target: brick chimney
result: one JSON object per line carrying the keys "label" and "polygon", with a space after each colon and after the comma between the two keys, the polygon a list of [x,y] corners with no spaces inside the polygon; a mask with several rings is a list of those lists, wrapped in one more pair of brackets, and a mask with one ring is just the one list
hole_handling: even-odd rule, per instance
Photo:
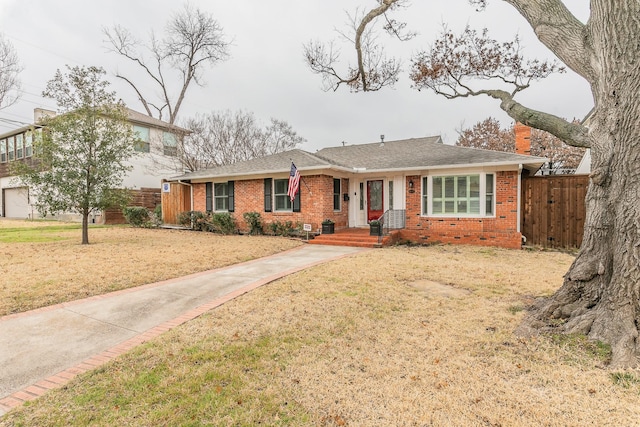
{"label": "brick chimney", "polygon": [[518,122],[517,121],[514,127],[515,137],[515,150],[516,154],[527,155],[531,155],[531,128]]}

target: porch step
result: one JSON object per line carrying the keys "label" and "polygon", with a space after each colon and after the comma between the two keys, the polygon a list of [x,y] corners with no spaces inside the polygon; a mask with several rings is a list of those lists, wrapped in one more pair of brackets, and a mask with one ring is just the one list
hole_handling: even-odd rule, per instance
{"label": "porch step", "polygon": [[373,248],[385,246],[391,244],[393,241],[393,232],[389,235],[383,236],[379,244],[378,236],[370,236],[368,228],[364,229],[356,228],[349,228],[347,229],[338,230],[333,234],[320,234],[308,243],[313,244],[358,247],[366,247]]}

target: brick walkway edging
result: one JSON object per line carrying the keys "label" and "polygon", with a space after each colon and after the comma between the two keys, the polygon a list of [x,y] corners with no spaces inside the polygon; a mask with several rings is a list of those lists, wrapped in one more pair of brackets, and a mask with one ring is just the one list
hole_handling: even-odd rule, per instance
{"label": "brick walkway edging", "polygon": [[[227,302],[264,285],[286,276],[320,264],[350,256],[352,254],[344,254],[315,262],[278,273],[250,284],[188,311],[180,316],[149,329],[144,332],[87,359],[74,366],[39,381],[0,400],[0,416],[14,408],[21,406],[24,402],[33,400],[43,395],[49,390],[63,386],[76,376],[98,367],[142,344],[188,321],[192,320],[213,309]],[[181,278],[177,278],[146,285],[117,291],[107,294],[87,298],[80,301],[104,298],[111,295],[134,291],[143,288],[159,286]],[[58,308],[78,303],[78,301],[73,301],[30,311],[31,313],[50,309]],[[207,274],[213,272],[252,262],[252,260],[242,263],[190,275],[185,277]],[[274,257],[300,248],[295,248],[259,259]],[[0,319],[11,318],[24,315],[29,312],[6,316]]]}

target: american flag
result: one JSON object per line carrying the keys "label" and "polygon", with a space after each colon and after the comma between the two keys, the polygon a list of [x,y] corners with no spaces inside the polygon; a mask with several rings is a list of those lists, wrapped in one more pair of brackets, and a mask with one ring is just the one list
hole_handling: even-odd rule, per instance
{"label": "american flag", "polygon": [[296,167],[292,161],[291,166],[288,188],[288,192],[287,193],[291,201],[293,201],[299,189],[300,179],[301,179],[300,174]]}

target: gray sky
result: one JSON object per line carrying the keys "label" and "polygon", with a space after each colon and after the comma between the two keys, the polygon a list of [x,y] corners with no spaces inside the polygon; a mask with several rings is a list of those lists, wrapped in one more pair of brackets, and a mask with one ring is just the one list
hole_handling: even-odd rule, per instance
{"label": "gray sky", "polygon": [[[205,71],[206,87],[191,86],[180,114],[182,118],[211,111],[244,109],[253,112],[258,119],[265,123],[272,117],[288,121],[307,141],[301,148],[311,151],[342,143],[357,144],[377,141],[382,133],[387,141],[441,134],[447,143],[454,143],[457,138],[456,128],[468,127],[490,116],[497,117],[505,126],[511,121],[499,108],[497,101],[487,98],[447,100],[427,91],[415,91],[406,73],[394,88],[374,93],[325,92],[321,90],[321,78],[308,70],[303,60],[302,44],[310,40],[340,40],[334,28],[345,29],[348,21],[346,12],[354,12],[358,6],[370,9],[375,0],[192,0],[191,4],[213,14],[233,42],[230,59]],[[39,96],[58,68],[68,65],[103,66],[113,87],[130,108],[144,111],[132,90],[112,76],[117,70],[130,76],[144,88],[152,88],[141,73],[116,55],[107,51],[102,28],[119,24],[129,29],[140,39],[146,40],[152,29],[159,36],[172,13],[182,7],[182,2],[167,0],[110,0],[101,2],[82,0],[0,0],[0,30],[13,44],[24,67],[22,74],[23,96],[16,105],[0,110],[0,118],[30,123],[34,107],[55,108],[54,102]],[[396,16],[420,34],[409,43],[401,43],[381,34],[380,39],[386,43],[392,53],[402,57],[405,71],[409,68],[411,55],[428,47],[445,23],[451,30],[460,31],[467,24],[476,29],[488,27],[492,36],[505,41],[519,33],[527,57],[552,58],[552,54],[539,43],[525,20],[511,7],[498,0],[492,0],[486,11],[478,13],[464,0],[414,0],[410,8]],[[522,104],[571,119],[583,117],[593,106],[588,84],[570,71],[538,83],[517,97]],[[564,0],[568,7],[583,21],[588,17],[588,0]],[[346,43],[342,48],[342,57],[345,61],[354,55]],[[11,130],[5,122],[0,122],[0,133]]]}

